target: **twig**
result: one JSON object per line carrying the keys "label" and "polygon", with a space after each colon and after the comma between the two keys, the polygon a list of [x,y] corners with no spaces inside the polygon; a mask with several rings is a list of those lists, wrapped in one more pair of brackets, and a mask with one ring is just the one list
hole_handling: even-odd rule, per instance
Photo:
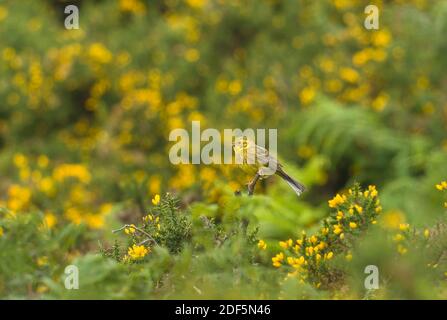
{"label": "twig", "polygon": [[150,241],[155,241],[152,239],[148,238],[144,240],[137,244],[139,246],[140,246]]}
{"label": "twig", "polygon": [[253,195],[254,189],[257,182],[260,177],[260,173],[259,175],[258,171],[252,181],[248,184],[248,195]]}
{"label": "twig", "polygon": [[148,237],[149,238],[138,245],[140,245],[147,242],[146,240],[148,240],[153,241],[158,247],[159,245],[155,239],[148,233],[142,229],[133,225],[131,225],[127,224],[122,227],[118,229],[114,230],[112,230],[112,233],[116,233],[121,231],[127,228],[132,228],[138,231]]}

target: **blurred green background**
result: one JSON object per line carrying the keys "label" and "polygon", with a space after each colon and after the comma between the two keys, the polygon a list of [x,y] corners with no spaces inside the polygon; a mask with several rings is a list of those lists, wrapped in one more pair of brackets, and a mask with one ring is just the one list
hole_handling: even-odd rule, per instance
{"label": "blurred green background", "polygon": [[[444,248],[445,195],[434,187],[447,178],[447,2],[440,0],[381,1],[177,0],[153,1],[133,0],[62,1],[0,0],[0,298],[289,298],[370,298],[363,287],[364,265],[377,263],[385,274],[377,298],[446,298]],[[327,201],[356,182],[377,187],[384,211],[377,227],[355,244],[353,262],[337,262],[346,275],[335,290],[282,281],[285,274],[270,265],[278,240],[295,238],[304,230],[315,230],[329,213]],[[299,200],[283,181],[273,178],[258,183],[254,198],[233,196],[251,178],[232,165],[172,165],[169,161],[169,132],[176,128],[190,128],[193,120],[201,121],[202,128],[278,128],[278,152],[288,172],[306,185],[308,190]],[[192,220],[193,237],[179,254],[171,254],[164,248],[155,249],[144,262],[128,265],[97,255],[101,247],[111,247],[115,240],[126,241],[128,237],[110,232],[125,223],[139,223],[148,212],[154,195],[168,192],[178,197],[180,210]],[[213,219],[229,239],[223,246],[201,246],[201,215]],[[428,240],[415,239],[404,255],[397,253],[393,240],[386,241],[404,223],[409,223],[416,236],[429,229]],[[74,292],[63,288],[63,269],[72,262],[81,266],[81,289]],[[64,29],[64,7],[69,4],[78,5],[80,30]],[[380,22],[378,31],[364,28],[365,6],[373,3],[379,8]],[[260,253],[241,230],[240,221],[269,244],[267,251]],[[427,251],[426,261],[417,257]]]}

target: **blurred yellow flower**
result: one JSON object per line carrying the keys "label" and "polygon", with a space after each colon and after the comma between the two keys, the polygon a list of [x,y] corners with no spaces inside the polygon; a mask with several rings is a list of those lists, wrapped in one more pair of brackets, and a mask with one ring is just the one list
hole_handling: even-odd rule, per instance
{"label": "blurred yellow flower", "polygon": [[403,240],[404,238],[405,237],[401,234],[396,234],[393,238],[394,241],[398,242]]}
{"label": "blurred yellow flower", "polygon": [[407,231],[409,228],[409,224],[399,224],[399,229],[402,231]]}
{"label": "blurred yellow flower", "polygon": [[397,250],[399,254],[403,255],[407,253],[408,249],[403,246],[404,245],[399,244],[397,247]]}
{"label": "blurred yellow flower", "polygon": [[67,209],[64,215],[69,221],[77,225],[81,224],[82,222],[82,217],[81,212],[76,208],[72,207]]}
{"label": "blurred yellow flower", "polygon": [[374,110],[379,111],[379,112],[383,110],[387,104],[389,100],[389,96],[387,94],[383,93],[380,93],[372,102],[372,106]]}
{"label": "blurred yellow flower", "polygon": [[50,289],[47,286],[43,285],[42,286],[41,284],[37,286],[36,291],[37,293],[42,294],[48,291]]}
{"label": "blurred yellow flower", "polygon": [[422,113],[426,115],[430,115],[434,113],[435,111],[435,107],[432,102],[428,102],[424,104],[423,103],[421,110],[422,108]]}
{"label": "blurred yellow flower", "polygon": [[150,194],[156,194],[160,192],[161,188],[161,178],[157,175],[150,177],[147,184],[148,192]]}
{"label": "blurred yellow flower", "polygon": [[20,211],[24,209],[30,204],[31,196],[31,190],[26,187],[23,187],[17,184],[13,184],[9,187],[8,192],[8,196],[7,207],[14,212]]}
{"label": "blurred yellow flower", "polygon": [[338,9],[346,9],[351,7],[355,5],[355,1],[347,0],[331,0],[332,4]]}
{"label": "blurred yellow flower", "polygon": [[328,79],[325,83],[325,88],[328,92],[332,93],[336,93],[340,91],[341,90],[343,86],[342,82],[338,79]]}
{"label": "blurred yellow flower", "polygon": [[307,159],[314,155],[315,153],[315,151],[313,147],[308,145],[301,145],[298,149],[297,154],[302,158]]}
{"label": "blurred yellow flower", "polygon": [[186,0],[186,2],[190,7],[197,8],[202,8],[206,5],[207,1],[208,0]]}
{"label": "blurred yellow flower", "polygon": [[84,219],[85,219],[85,222],[89,228],[94,229],[99,229],[103,228],[105,222],[103,216],[99,214],[87,214]]}
{"label": "blurred yellow flower", "polygon": [[316,94],[315,90],[311,87],[304,87],[299,93],[299,98],[301,102],[303,105],[307,105],[313,102],[316,95]]}
{"label": "blurred yellow flower", "polygon": [[139,0],[120,0],[119,2],[120,10],[124,12],[130,12],[136,14],[141,14],[145,13],[146,9],[144,3]]}
{"label": "blurred yellow flower", "polygon": [[106,64],[111,62],[113,57],[111,52],[101,43],[97,42],[90,45],[88,49],[88,55],[92,61],[101,64]]}
{"label": "blurred yellow flower", "polygon": [[193,48],[186,50],[184,57],[189,62],[195,62],[200,59],[200,54],[198,50]]}
{"label": "blurred yellow flower", "polygon": [[90,173],[84,165],[80,164],[62,164],[58,166],[53,170],[53,176],[56,181],[62,182],[68,178],[76,178],[80,181],[84,183],[89,183],[91,179]]}
{"label": "blurred yellow flower", "polygon": [[8,15],[8,11],[4,6],[0,6],[0,22],[5,19]]}
{"label": "blurred yellow flower", "polygon": [[27,165],[27,159],[24,155],[19,153],[14,155],[13,161],[16,167],[21,168],[26,167]]}
{"label": "blurred yellow flower", "polygon": [[373,33],[372,41],[375,46],[382,47],[388,46],[392,39],[391,33],[386,29],[381,29]]}
{"label": "blurred yellow flower", "polygon": [[44,222],[48,229],[52,229],[57,223],[57,218],[55,214],[51,212],[46,212],[44,216]]}
{"label": "blurred yellow flower", "polygon": [[228,91],[232,96],[236,95],[240,93],[242,89],[242,82],[238,80],[234,80],[230,82],[228,86]]}
{"label": "blurred yellow flower", "polygon": [[112,211],[113,205],[110,203],[105,203],[101,204],[99,212],[102,215],[107,215]]}
{"label": "blurred yellow flower", "polygon": [[45,155],[40,155],[37,160],[37,163],[40,168],[46,168],[48,166],[49,160],[47,156]]}
{"label": "blurred yellow flower", "polygon": [[404,223],[405,221],[405,216],[401,211],[397,210],[390,210],[383,214],[382,221],[385,228],[392,229],[399,229],[400,224]]}
{"label": "blurred yellow flower", "polygon": [[38,182],[38,189],[44,193],[48,196],[50,196],[54,194],[54,186],[53,181],[51,178],[47,177],[45,177]]}
{"label": "blurred yellow flower", "polygon": [[340,77],[344,80],[348,82],[353,83],[357,82],[359,79],[359,75],[357,71],[351,68],[345,67],[340,69]]}

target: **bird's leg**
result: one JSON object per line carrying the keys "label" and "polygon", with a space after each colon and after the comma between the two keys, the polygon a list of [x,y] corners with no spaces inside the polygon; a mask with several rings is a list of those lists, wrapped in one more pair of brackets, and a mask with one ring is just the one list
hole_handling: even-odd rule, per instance
{"label": "bird's leg", "polygon": [[258,171],[252,181],[248,184],[248,195],[253,195],[253,192],[256,184],[260,177],[260,173],[259,175]]}

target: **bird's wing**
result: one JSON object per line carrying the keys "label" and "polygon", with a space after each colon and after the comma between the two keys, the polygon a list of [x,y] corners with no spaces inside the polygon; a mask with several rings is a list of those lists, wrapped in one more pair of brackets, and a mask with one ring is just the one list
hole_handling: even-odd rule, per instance
{"label": "bird's wing", "polygon": [[275,165],[277,166],[275,167],[281,167],[281,165],[279,162],[274,156],[269,154],[269,151],[265,148],[256,145],[256,150],[257,162],[265,166],[270,164],[270,166]]}

